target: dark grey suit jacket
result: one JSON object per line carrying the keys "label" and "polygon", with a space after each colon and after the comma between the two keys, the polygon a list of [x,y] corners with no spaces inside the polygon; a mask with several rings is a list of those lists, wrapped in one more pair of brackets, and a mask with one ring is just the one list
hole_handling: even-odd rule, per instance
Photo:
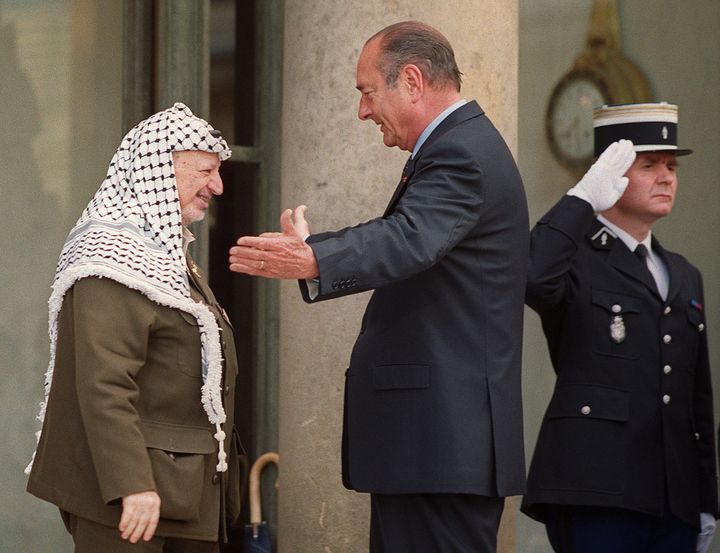
{"label": "dark grey suit jacket", "polygon": [[[347,371],[343,447],[343,476],[346,487],[372,493],[463,493],[506,496],[523,493],[525,480],[520,379],[524,288],[528,247],[528,226],[526,202],[521,179],[509,148],[477,103],[471,102],[456,110],[433,131],[404,172],[404,177],[383,216],[358,226],[312,236],[307,240],[316,255],[320,271],[319,301],[373,289]],[[306,286],[301,283],[304,298],[309,302]]]}

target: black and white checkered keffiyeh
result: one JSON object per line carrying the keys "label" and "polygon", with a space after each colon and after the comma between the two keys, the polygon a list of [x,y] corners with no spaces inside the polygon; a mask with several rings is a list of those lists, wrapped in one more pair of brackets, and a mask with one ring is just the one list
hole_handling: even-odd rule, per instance
{"label": "black and white checkered keffiyeh", "polygon": [[217,153],[221,161],[229,158],[231,154],[227,144],[207,122],[193,115],[189,108],[180,102],[172,107],[155,114],[140,123],[125,136],[111,161],[107,176],[69,234],[60,255],[49,301],[49,329],[51,353],[45,381],[45,398],[40,407],[39,420],[44,420],[54,370],[57,335],[57,318],[66,292],[77,280],[91,276],[109,278],[140,292],[156,303],[190,313],[197,319],[201,335],[203,384],[201,400],[210,422],[216,426],[215,438],[219,441],[218,471],[226,471],[225,453],[223,449],[224,432],[220,429],[226,418],[222,402],[222,353],[217,322],[207,306],[191,299],[182,240],[181,211],[175,177],[172,152],[194,150]]}

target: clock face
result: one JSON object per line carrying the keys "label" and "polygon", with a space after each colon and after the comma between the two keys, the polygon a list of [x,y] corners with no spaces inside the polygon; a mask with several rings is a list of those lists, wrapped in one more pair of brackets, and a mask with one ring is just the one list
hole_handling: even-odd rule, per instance
{"label": "clock face", "polygon": [[592,114],[593,108],[608,103],[608,99],[601,89],[597,82],[588,77],[578,76],[569,76],[558,83],[554,90],[549,103],[546,122],[549,141],[554,154],[562,164],[571,169],[582,169],[588,166],[593,157],[593,135]]}

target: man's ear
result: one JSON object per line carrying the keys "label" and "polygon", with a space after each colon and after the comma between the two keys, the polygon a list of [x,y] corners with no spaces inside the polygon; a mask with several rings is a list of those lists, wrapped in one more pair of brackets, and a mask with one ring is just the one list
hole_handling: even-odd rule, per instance
{"label": "man's ear", "polygon": [[413,103],[417,102],[423,95],[425,86],[423,74],[419,67],[413,64],[407,64],[402,69],[400,77],[410,96]]}

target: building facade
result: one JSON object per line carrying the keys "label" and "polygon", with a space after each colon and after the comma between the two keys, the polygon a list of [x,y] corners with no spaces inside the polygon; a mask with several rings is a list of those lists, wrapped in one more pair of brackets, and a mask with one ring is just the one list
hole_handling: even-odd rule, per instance
{"label": "building facade", "polygon": [[[280,451],[282,477],[276,493],[272,468],[264,480],[264,516],[271,522],[279,551],[286,553],[359,553],[367,549],[368,498],[341,488],[339,453],[344,372],[368,294],[310,306],[303,304],[294,282],[268,283],[226,272],[226,251],[238,235],[277,229],[280,209],[306,203],[312,229],[319,231],[355,224],[381,213],[397,181],[406,154],[383,146],[373,125],[358,121],[355,63],[366,38],[396,20],[419,19],[439,28],[452,41],[463,76],[463,97],[477,100],[505,136],[517,159],[525,182],[533,224],[577,178],[555,159],[545,136],[545,114],[552,89],[585,46],[593,0],[498,0],[325,2],[307,0],[0,0],[0,187],[2,191],[0,357],[4,378],[0,387],[1,447],[0,550],[28,553],[69,552],[73,547],[55,509],[26,494],[23,470],[34,447],[35,418],[48,358],[47,300],[55,263],[66,234],[104,177],[111,156],[126,131],[149,114],[181,100],[222,130],[235,154],[224,167],[225,192],[198,233],[195,256],[204,265],[236,328],[243,385],[238,400],[239,423],[251,460],[266,451]],[[698,0],[693,11],[672,0],[657,0],[649,13],[642,3],[622,3],[618,11],[623,52],[644,70],[655,98],[680,105],[680,141],[697,152],[681,164],[679,201],[672,217],[657,226],[663,245],[683,253],[704,272],[712,366],[720,365],[720,191],[720,113],[716,101],[720,87],[720,4],[712,0]],[[529,459],[554,379],[538,318],[527,310],[524,355],[525,441]],[[551,553],[542,526],[516,513],[518,501],[509,501],[500,539],[502,552]],[[238,531],[226,551],[240,551]]]}

